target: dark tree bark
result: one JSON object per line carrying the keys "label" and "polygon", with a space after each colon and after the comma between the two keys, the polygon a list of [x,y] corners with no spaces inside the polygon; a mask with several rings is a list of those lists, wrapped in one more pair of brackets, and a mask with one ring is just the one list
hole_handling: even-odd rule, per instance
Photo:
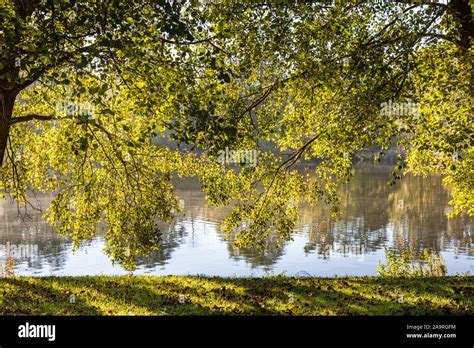
{"label": "dark tree bark", "polygon": [[10,91],[0,93],[1,108],[0,131],[0,166],[4,165],[3,164],[6,151],[10,130],[10,122],[13,112],[15,101],[17,95],[18,94]]}
{"label": "dark tree bark", "polygon": [[471,5],[469,4],[469,0],[451,0],[450,4],[454,18],[459,25],[458,41],[460,45],[462,51],[466,51],[470,48],[471,44],[471,40],[474,33],[474,28],[472,20],[472,16]]}
{"label": "dark tree bark", "polygon": [[[9,137],[11,122],[10,123],[12,117],[15,103],[15,100],[21,89],[14,81],[16,80],[19,74],[20,68],[15,65],[15,56],[6,56],[6,60],[2,62],[4,66],[9,67],[9,71],[10,79],[0,79],[0,167],[4,164],[5,155]],[[35,8],[38,6],[39,0],[15,0],[14,3],[16,13],[23,19],[32,14]]]}

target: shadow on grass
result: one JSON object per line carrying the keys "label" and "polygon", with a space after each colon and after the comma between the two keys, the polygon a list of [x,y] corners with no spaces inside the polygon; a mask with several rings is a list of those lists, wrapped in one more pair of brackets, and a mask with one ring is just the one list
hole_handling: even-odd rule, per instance
{"label": "shadow on grass", "polygon": [[234,290],[230,288],[223,290],[212,286],[211,280],[205,280],[205,286],[200,286],[194,282],[190,284],[178,280],[174,282],[164,277],[158,282],[147,281],[151,278],[138,278],[142,280],[137,282],[132,281],[132,287],[125,288],[119,282],[107,281],[102,282],[102,286],[96,286],[95,288],[107,297],[126,303],[129,305],[140,307],[153,314],[174,315],[208,315],[231,314],[244,314],[275,315],[279,312],[271,308],[262,307],[258,301],[249,301]]}
{"label": "shadow on grass", "polygon": [[[76,294],[70,291],[62,292],[53,288],[50,282],[43,282],[41,278],[27,278],[15,277],[2,280],[10,286],[6,287],[2,286],[0,289],[3,295],[0,304],[0,315],[67,315],[73,313],[76,315],[100,315],[99,311],[84,300],[79,298]],[[73,299],[70,295],[74,295]]]}
{"label": "shadow on grass", "polygon": [[[0,305],[0,314],[28,315],[54,314],[61,315],[126,315],[131,314],[148,315],[356,315],[473,315],[474,300],[472,294],[474,287],[474,277],[456,277],[412,279],[368,277],[354,278],[299,278],[287,277],[241,278],[197,277],[154,277],[127,276],[123,277],[74,277],[12,278],[0,279],[0,296],[3,291],[3,301]],[[70,294],[76,294],[76,303],[70,303]]]}
{"label": "shadow on grass", "polygon": [[[357,278],[310,278],[270,277],[261,279],[243,278],[206,278],[207,281],[212,281],[221,286],[232,286],[237,284],[248,289],[247,294],[254,298],[260,297],[277,299],[282,302],[288,302],[291,297],[295,302],[302,301],[303,311],[310,315],[315,314],[313,308],[328,309],[337,315],[474,315],[474,277],[462,278],[451,277],[441,278],[437,277],[429,278],[381,278],[377,277]],[[255,281],[259,283],[255,287]]]}

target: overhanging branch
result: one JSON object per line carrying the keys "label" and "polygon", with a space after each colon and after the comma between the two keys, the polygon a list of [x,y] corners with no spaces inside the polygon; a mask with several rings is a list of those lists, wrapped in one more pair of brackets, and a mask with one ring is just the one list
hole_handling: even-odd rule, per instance
{"label": "overhanging branch", "polygon": [[53,120],[55,116],[51,115],[44,115],[34,114],[30,114],[28,115],[12,118],[10,121],[10,125],[12,125],[23,122],[27,122],[33,120],[39,120],[44,121]]}

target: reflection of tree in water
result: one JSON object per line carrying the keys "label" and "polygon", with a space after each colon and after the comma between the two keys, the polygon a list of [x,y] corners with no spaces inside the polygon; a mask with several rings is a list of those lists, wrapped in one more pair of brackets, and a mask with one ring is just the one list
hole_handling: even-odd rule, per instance
{"label": "reflection of tree in water", "polygon": [[[206,201],[205,194],[199,191],[199,185],[194,181],[187,181],[179,186],[180,190],[177,194],[185,200],[187,206],[186,213],[192,216],[197,216],[204,221],[213,223],[218,234],[224,239],[220,226],[224,218],[232,212],[232,207],[228,206],[210,207],[206,206]],[[284,253],[284,247],[285,243],[277,240],[276,235],[269,234],[264,251],[260,251],[255,248],[248,248],[236,250],[232,248],[230,240],[226,240],[228,253],[233,260],[244,260],[250,264],[252,268],[261,267],[266,271],[270,271],[272,267]]]}
{"label": "reflection of tree in water", "polygon": [[460,253],[472,254],[472,219],[465,216],[448,219],[446,213],[450,193],[443,187],[441,178],[436,176],[425,178],[407,176],[390,188],[387,184],[389,177],[388,172],[381,172],[379,168],[359,168],[352,181],[340,189],[341,201],[341,213],[337,221],[330,216],[329,209],[323,206],[303,209],[302,224],[309,233],[309,241],[305,248],[306,253],[314,250],[328,258],[330,250],[345,254],[356,254],[374,251],[384,246],[392,230],[395,247],[402,241],[418,250],[425,248],[438,251],[454,245]]}
{"label": "reflection of tree in water", "polygon": [[[163,232],[159,250],[152,252],[148,257],[138,257],[138,264],[145,268],[152,268],[165,265],[171,257],[174,250],[181,245],[190,234],[191,240],[194,233],[194,227],[195,223],[202,223],[204,219],[202,216],[195,217],[192,210],[197,209],[203,209],[201,205],[194,208],[192,207],[187,211],[186,218],[180,219],[173,224],[159,226]],[[284,253],[283,247],[278,247],[276,240],[268,239],[264,252],[251,248],[235,250],[231,247],[230,241],[227,242],[227,249],[229,254],[232,259],[237,260],[245,259],[253,268],[262,266],[264,270],[270,271],[272,267]],[[213,208],[203,208],[207,209],[206,216],[212,215]],[[215,225],[217,233],[223,237],[217,225]]]}
{"label": "reflection of tree in water", "polygon": [[[472,218],[462,217],[448,219],[446,213],[449,197],[449,191],[442,185],[441,178],[434,176],[423,178],[407,176],[393,186],[387,185],[391,167],[359,167],[350,183],[340,188],[339,192],[341,199],[341,212],[337,220],[331,217],[329,208],[323,204],[314,207],[303,206],[300,232],[307,233],[309,240],[305,248],[305,253],[315,251],[324,258],[329,258],[331,253],[356,256],[382,249],[392,236],[395,244],[401,239],[408,240],[417,249],[429,248],[437,251],[453,245],[461,253],[472,255]],[[186,201],[186,213],[217,224],[216,230],[220,233],[219,223],[231,211],[230,207],[206,207],[204,194],[199,191],[197,183],[185,183],[178,195]],[[227,247],[230,257],[235,260],[244,259],[254,267],[261,266],[268,270],[282,257],[286,243],[279,241],[270,234],[265,252],[250,248],[242,249],[235,253],[228,240]]]}
{"label": "reflection of tree in water", "polygon": [[162,266],[166,264],[169,259],[170,259],[173,252],[178,246],[182,244],[187,234],[186,229],[181,220],[173,224],[160,224],[160,230],[162,231],[159,245],[160,245],[159,250],[154,251],[150,253],[147,257],[139,256],[136,264],[145,268],[153,268],[158,265]]}
{"label": "reflection of tree in water", "polygon": [[[461,254],[465,254],[470,256],[474,256],[474,219],[467,216],[466,214],[455,219],[448,220],[447,226],[446,233],[449,237],[444,239],[443,244],[447,247],[451,247],[454,249],[455,255]],[[452,245],[447,245],[450,243]]]}
{"label": "reflection of tree in water", "polygon": [[[6,256],[8,245],[17,266],[31,270],[40,270],[49,269],[53,272],[63,269],[67,261],[67,256],[72,248],[72,243],[70,238],[59,235],[42,217],[53,196],[46,194],[36,195],[34,194],[30,196],[30,201],[35,208],[27,206],[26,212],[23,208],[19,210],[14,202],[4,200],[0,202],[0,262],[2,257]],[[98,231],[97,236],[90,240],[81,241],[81,247],[87,247],[91,245],[93,241],[99,239],[102,234]]]}
{"label": "reflection of tree in water", "polygon": [[272,270],[273,266],[284,254],[284,249],[286,242],[279,240],[275,234],[269,234],[263,251],[255,248],[248,248],[236,249],[232,248],[231,242],[228,242],[227,247],[230,257],[234,260],[239,260],[243,259],[250,264],[252,268],[262,267],[265,272],[268,272]]}
{"label": "reflection of tree in water", "polygon": [[23,219],[18,217],[18,213],[14,210],[8,209],[4,203],[0,212],[0,254],[2,259],[7,258],[7,250],[8,248],[17,265],[26,263],[28,269],[36,270],[40,270],[48,266],[53,270],[58,270],[63,268],[66,262],[66,252],[70,247],[71,243],[65,238],[61,236],[56,232],[46,223],[41,218],[41,213],[30,212],[28,217]]}
{"label": "reflection of tree in water", "polygon": [[408,176],[398,184],[398,189],[391,193],[389,197],[395,243],[394,248],[409,247],[419,251],[425,248],[437,252],[453,248],[459,253],[473,255],[472,244],[472,228],[474,220],[465,215],[449,219],[446,214],[448,206],[449,194],[448,190],[442,186],[442,178],[438,176],[432,176],[425,178]]}
{"label": "reflection of tree in water", "polygon": [[315,251],[325,259],[329,259],[331,253],[346,255],[353,255],[357,256],[380,249],[385,243],[387,234],[384,226],[376,230],[369,230],[363,219],[350,217],[348,220],[338,221],[331,221],[327,223],[313,223],[308,226],[308,230],[309,240],[305,247],[305,252],[308,253]]}
{"label": "reflection of tree in water", "polygon": [[[465,216],[448,219],[446,215],[449,197],[449,191],[442,186],[442,178],[434,176],[422,178],[407,176],[392,187],[387,185],[390,169],[383,170],[379,167],[358,168],[351,182],[340,188],[341,206],[341,213],[338,220],[332,218],[328,207],[323,204],[313,207],[303,205],[301,226],[296,233],[304,233],[308,235],[308,241],[305,247],[305,252],[316,252],[324,258],[329,258],[331,254],[358,255],[384,248],[388,240],[393,240],[395,248],[410,246],[416,250],[427,248],[436,251],[451,249],[456,253],[474,256],[472,245],[473,219]],[[4,257],[7,243],[30,251],[25,255],[17,255],[14,262],[25,264],[31,269],[41,269],[48,266],[55,270],[62,269],[67,261],[67,254],[71,247],[70,241],[56,233],[42,218],[39,212],[29,211],[29,215],[24,221],[18,218],[17,210],[15,205],[3,201],[0,205],[0,258]],[[185,201],[184,215],[179,216],[174,224],[159,224],[162,231],[161,249],[152,253],[149,257],[140,257],[137,263],[146,269],[165,265],[172,256],[173,251],[189,236],[193,242],[193,226],[197,222],[212,226],[223,239],[220,224],[225,216],[231,212],[231,207],[206,207],[206,200],[197,183],[189,180],[178,184],[177,195]],[[253,267],[261,267],[269,272],[275,263],[283,256],[286,243],[280,241],[270,234],[265,253],[252,248],[240,249],[236,254],[227,240],[227,251],[233,260],[244,260]],[[100,231],[95,238],[100,238]]]}
{"label": "reflection of tree in water", "polygon": [[385,243],[387,239],[386,227],[390,217],[388,207],[387,196],[390,188],[386,185],[388,178],[385,172],[373,171],[366,169],[359,169],[356,173],[350,183],[340,188],[339,193],[341,199],[339,219],[331,218],[330,209],[322,204],[314,207],[306,207],[303,211],[302,223],[308,231],[309,237],[308,243],[305,247],[306,252],[316,251],[324,258],[329,258],[330,252],[346,255],[359,255],[380,249]]}

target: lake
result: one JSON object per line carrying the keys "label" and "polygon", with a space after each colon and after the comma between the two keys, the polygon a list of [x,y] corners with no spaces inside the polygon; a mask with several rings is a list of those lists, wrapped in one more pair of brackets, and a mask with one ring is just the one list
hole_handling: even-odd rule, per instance
{"label": "lake", "polygon": [[[419,250],[426,248],[440,253],[446,262],[449,274],[474,271],[473,219],[465,216],[448,219],[445,214],[449,211],[449,192],[442,184],[442,178],[438,176],[423,178],[408,176],[393,186],[387,186],[391,167],[385,166],[356,167],[353,181],[340,189],[341,201],[341,214],[338,220],[331,218],[329,208],[323,205],[314,207],[303,206],[301,222],[289,241],[282,246],[263,253],[250,249],[234,251],[223,237],[219,227],[223,219],[231,210],[227,207],[208,207],[197,183],[191,179],[178,183],[176,193],[184,202],[184,215],[178,216],[173,224],[163,225],[163,236],[160,251],[139,260],[135,274],[152,275],[192,275],[196,274],[222,276],[259,276],[277,274],[312,276],[375,275],[379,263],[385,260],[385,248],[396,248],[401,245],[412,247]],[[4,200],[0,204],[0,260],[3,264],[8,253],[15,259],[15,275],[31,276],[68,275],[112,275],[129,274],[119,264],[113,265],[103,251],[104,241],[100,234],[85,243],[73,253],[71,240],[57,234],[41,217],[41,213],[31,209],[25,214],[19,214],[15,204]],[[44,202],[47,198],[39,197],[38,202]]]}

